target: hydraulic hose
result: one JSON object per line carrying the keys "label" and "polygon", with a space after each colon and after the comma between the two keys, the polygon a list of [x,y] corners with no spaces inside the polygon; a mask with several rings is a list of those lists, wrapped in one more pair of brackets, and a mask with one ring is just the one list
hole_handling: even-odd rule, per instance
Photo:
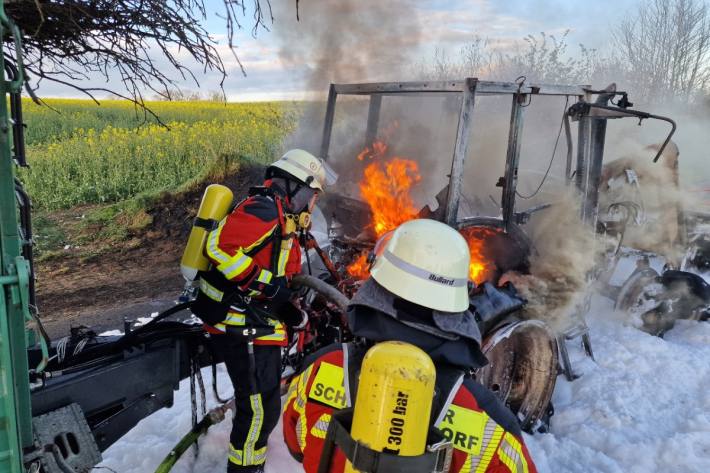
{"label": "hydraulic hose", "polygon": [[346,311],[349,303],[349,299],[334,287],[319,279],[313,276],[300,274],[293,277],[292,281],[292,285],[297,288],[300,287],[307,287],[312,289],[324,296],[328,300],[338,305],[341,310]]}
{"label": "hydraulic hose", "polygon": [[207,432],[210,427],[223,421],[228,410],[234,411],[235,405],[233,397],[226,403],[212,409],[184,436],[180,440],[156,469],[154,473],[166,473],[170,471],[175,464],[188,449],[192,445],[196,442],[199,437]]}

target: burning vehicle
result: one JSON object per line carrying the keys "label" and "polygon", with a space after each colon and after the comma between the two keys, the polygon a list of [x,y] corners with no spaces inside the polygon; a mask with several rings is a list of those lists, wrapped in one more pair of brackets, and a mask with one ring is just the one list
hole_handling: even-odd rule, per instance
{"label": "burning vehicle", "polygon": [[[560,307],[544,307],[548,311],[563,309],[566,316],[556,321],[529,309],[529,302],[516,283],[530,276],[537,248],[525,226],[539,214],[554,212],[559,203],[539,192],[549,175],[552,160],[531,200],[517,188],[523,169],[521,162],[525,109],[536,100],[566,99],[555,148],[564,127],[567,149],[562,177],[557,184],[560,189],[573,189],[578,197],[578,221],[588,234],[612,234],[612,226],[597,212],[607,170],[603,165],[606,121],[625,117],[661,120],[672,125],[665,142],[654,150],[661,157],[676,127],[672,120],[632,109],[626,93],[615,91],[614,85],[598,92],[587,86],[527,85],[524,79],[514,83],[488,82],[470,78],[461,81],[352,84],[332,84],[330,88],[320,152],[342,175],[338,187],[319,205],[323,214],[315,218],[309,242],[304,271],[298,282],[311,288],[304,292],[304,305],[311,313],[311,329],[296,336],[289,352],[287,373],[297,368],[306,354],[327,343],[349,341],[350,337],[343,309],[364,278],[389,232],[408,219],[433,218],[458,229],[468,242],[471,255],[470,278],[476,285],[471,291],[470,304],[484,336],[483,349],[490,363],[471,374],[499,395],[527,431],[544,430],[553,411],[550,401],[558,372],[563,372],[570,380],[576,377],[567,354],[566,342],[579,339],[589,357],[594,357],[585,319],[589,294],[574,303],[567,301]],[[488,159],[486,167],[471,167],[476,158],[475,141],[478,137],[474,124],[478,102],[492,99],[500,114],[501,102],[511,109],[504,128],[507,146],[496,160]],[[481,174],[487,178],[496,162],[503,165],[500,174],[482,184]],[[585,291],[586,287],[569,288],[559,284],[559,292]],[[590,282],[601,271],[598,265],[586,277]],[[435,132],[452,138],[445,146]],[[571,122],[576,122],[577,136],[574,141]],[[522,211],[517,202],[533,203]],[[498,188],[499,200],[487,191]],[[426,122],[434,114],[439,123]],[[352,133],[359,125],[363,135]],[[491,129],[491,122],[479,128]],[[360,115],[360,124],[352,117]]]}

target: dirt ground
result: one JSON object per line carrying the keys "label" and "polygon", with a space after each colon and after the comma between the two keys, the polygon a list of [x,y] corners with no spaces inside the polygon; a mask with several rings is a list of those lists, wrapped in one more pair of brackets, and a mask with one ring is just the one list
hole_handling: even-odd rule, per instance
{"label": "dirt ground", "polygon": [[[118,245],[104,253],[89,258],[68,254],[64,257],[51,259],[37,264],[37,306],[45,329],[53,339],[68,334],[70,326],[86,325],[100,331],[123,327],[123,318],[134,319],[170,307],[179,296],[184,285],[179,266],[181,256],[206,183],[179,194],[163,194],[146,211],[152,218],[151,223],[139,234],[131,236],[130,244]],[[263,175],[263,166],[242,166],[237,174],[225,178],[222,183],[233,189],[237,201],[246,195],[249,187],[260,183]]]}

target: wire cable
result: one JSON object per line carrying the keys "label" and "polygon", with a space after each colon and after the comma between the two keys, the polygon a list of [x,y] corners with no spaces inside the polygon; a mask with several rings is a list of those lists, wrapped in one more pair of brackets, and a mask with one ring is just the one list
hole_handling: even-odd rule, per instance
{"label": "wire cable", "polygon": [[554,146],[551,158],[549,164],[545,173],[540,183],[536,189],[533,193],[527,196],[519,193],[517,188],[515,192],[517,196],[525,200],[531,199],[537,195],[543,186],[546,181],[548,177],[555,159],[556,153],[564,124],[564,116],[567,109],[568,104],[569,100],[569,96],[566,96],[565,103],[563,110],[557,137]]}

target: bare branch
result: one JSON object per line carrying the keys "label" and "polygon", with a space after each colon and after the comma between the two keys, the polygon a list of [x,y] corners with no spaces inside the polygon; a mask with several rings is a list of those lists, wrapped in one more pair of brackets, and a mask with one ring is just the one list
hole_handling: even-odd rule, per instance
{"label": "bare branch", "polygon": [[[145,91],[167,96],[169,90],[178,88],[178,80],[190,80],[199,87],[199,79],[185,63],[190,62],[198,64],[204,73],[215,71],[220,74],[222,84],[227,76],[227,68],[217,48],[218,44],[205,26],[208,15],[215,14],[206,8],[207,0],[15,0],[5,3],[5,10],[24,32],[23,43],[25,64],[35,79],[53,81],[83,92],[93,98],[93,93],[104,91],[120,96],[125,96],[142,106]],[[228,45],[243,73],[244,68],[236,53],[235,35],[242,27],[238,19],[253,11],[251,34],[255,36],[260,29],[267,30],[273,19],[270,0],[222,0],[222,13],[217,13],[225,22]],[[85,86],[82,82],[97,75],[107,82],[118,76],[126,93],[122,94],[108,88]]]}

